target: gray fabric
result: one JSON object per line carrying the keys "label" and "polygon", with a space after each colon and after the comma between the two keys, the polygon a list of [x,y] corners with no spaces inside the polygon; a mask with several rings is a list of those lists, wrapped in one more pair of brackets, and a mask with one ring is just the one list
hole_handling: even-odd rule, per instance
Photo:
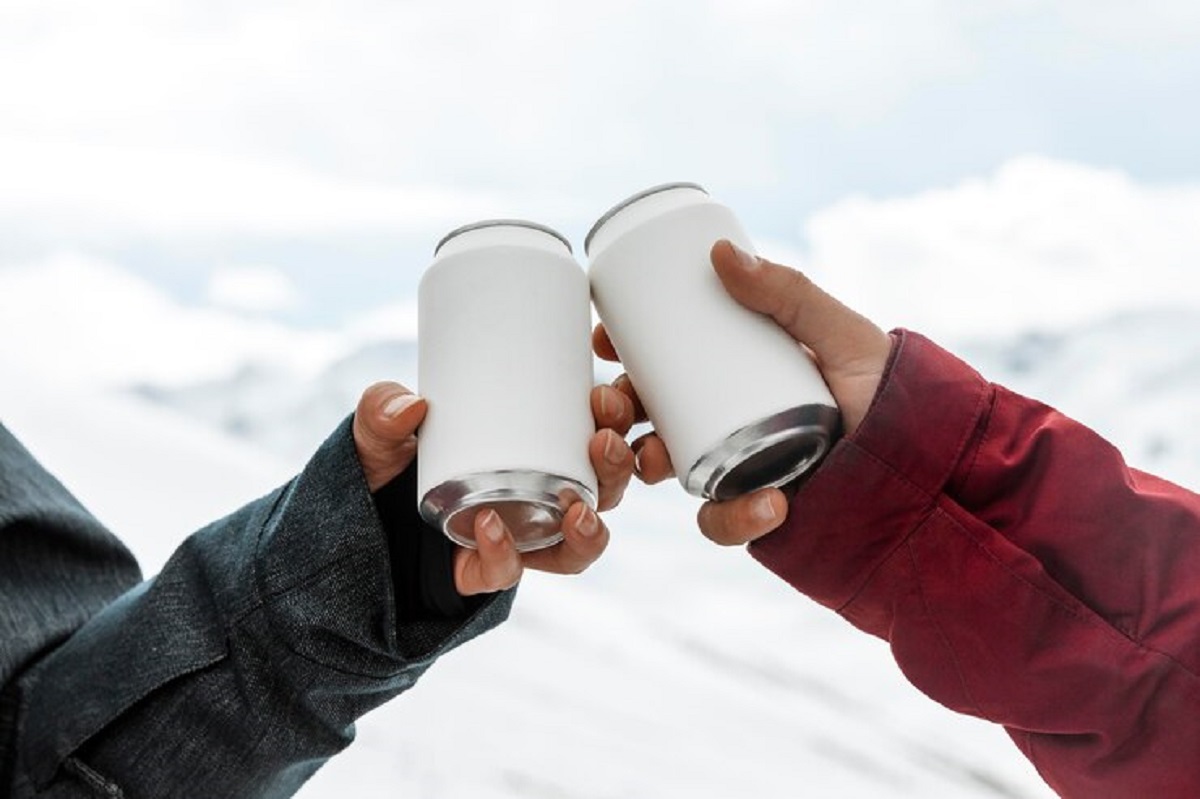
{"label": "gray fabric", "polygon": [[323,762],[352,742],[355,719],[411,686],[439,655],[503,621],[511,607],[512,591],[494,595],[464,618],[398,623],[386,537],[359,467],[348,420],[335,432],[293,482],[196,533],[183,544],[156,578],[143,583],[131,554],[101,526],[0,426],[0,682],[8,697],[8,728],[0,727],[0,761],[9,763],[11,797],[282,797],[292,795]]}

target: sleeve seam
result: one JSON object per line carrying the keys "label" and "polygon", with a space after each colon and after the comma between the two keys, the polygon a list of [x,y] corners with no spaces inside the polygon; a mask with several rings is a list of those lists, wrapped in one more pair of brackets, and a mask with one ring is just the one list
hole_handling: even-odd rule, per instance
{"label": "sleeve seam", "polygon": [[[995,409],[997,398],[996,387],[992,384],[988,384],[988,389],[985,393],[987,397],[987,407],[981,412],[980,417],[973,433],[978,435],[978,442],[975,446],[971,459],[961,478],[954,480],[952,472],[947,482],[948,487],[953,484],[954,492],[958,493],[965,489],[979,461],[980,456],[988,442],[993,431],[993,423],[995,419]],[[964,444],[964,449],[970,446],[970,436]]]}
{"label": "sleeve seam", "polygon": [[[895,468],[882,457],[873,453],[863,445],[858,444],[860,450],[873,456],[876,461],[887,466],[890,471],[931,498],[942,493],[952,478],[958,464],[971,441],[978,433],[982,419],[986,416],[990,424],[995,387],[977,374],[972,382],[975,395],[969,421],[963,425],[963,430],[940,471],[930,470],[930,474],[937,474],[932,488],[923,488],[906,479],[901,471]],[[884,371],[879,387],[869,406],[860,430],[866,425],[876,405],[884,400],[884,396],[891,388],[895,369],[907,345],[907,335],[893,332],[896,342]],[[857,435],[849,437],[857,445]]]}
{"label": "sleeve seam", "polygon": [[892,344],[880,378],[879,384],[864,414],[864,421],[871,416],[872,411],[881,400],[892,380],[895,368],[906,345],[906,337],[902,331],[894,330],[888,334],[892,340]]}
{"label": "sleeve seam", "polygon": [[995,393],[990,384],[984,382],[979,385],[979,389],[972,411],[972,423],[966,426],[950,458],[946,469],[935,490],[942,494],[953,477],[955,469],[961,460],[971,441],[976,435],[982,421],[986,414],[990,422],[990,406]]}
{"label": "sleeve seam", "polygon": [[872,461],[884,469],[893,478],[917,493],[927,507],[922,510],[909,529],[904,532],[896,543],[885,552],[869,570],[851,596],[836,608],[836,612],[843,613],[853,604],[870,585],[879,571],[910,539],[914,533],[926,523],[936,508],[936,496],[910,480],[902,473],[878,456],[853,442],[846,442]]}
{"label": "sleeve seam", "polygon": [[[271,605],[283,597],[309,587],[324,577],[330,571],[339,569],[359,557],[358,553],[348,553],[325,564],[323,571],[314,571],[282,587],[268,593],[257,592],[256,603],[245,609],[229,622],[228,634],[247,634],[246,622],[256,614],[268,612]],[[347,676],[371,679],[386,679],[394,676],[415,664],[408,661],[400,660],[395,671],[385,675],[365,673],[342,669],[309,656],[282,638],[276,638],[288,651],[311,665]]]}
{"label": "sleeve seam", "polygon": [[[261,607],[271,595],[266,588],[266,581],[261,571],[260,554],[264,534],[278,518],[281,507],[295,490],[298,477],[294,477],[285,484],[278,494],[254,535],[253,550],[251,554],[251,562],[254,595],[251,605],[230,622],[230,626]],[[301,582],[310,579],[312,575],[297,579]]]}

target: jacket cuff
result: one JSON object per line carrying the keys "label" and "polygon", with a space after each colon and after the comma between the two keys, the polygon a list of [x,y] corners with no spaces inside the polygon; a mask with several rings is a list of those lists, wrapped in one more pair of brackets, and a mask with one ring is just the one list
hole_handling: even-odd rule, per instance
{"label": "jacket cuff", "polygon": [[[448,618],[434,613],[401,614],[396,599],[408,595],[412,586],[396,586],[393,580],[411,576],[410,569],[398,568],[393,559],[406,555],[388,536],[421,534],[418,530],[387,530],[367,485],[354,445],[351,416],[329,437],[283,498],[284,508],[263,530],[258,543],[258,583],[263,607],[297,654],[336,670],[386,677],[407,666],[428,664],[439,655],[505,620],[511,605],[513,590],[461,604],[461,615]],[[287,511],[302,507],[303,513]]]}
{"label": "jacket cuff", "polygon": [[392,578],[399,622],[405,624],[467,616],[475,598],[467,600],[457,592],[454,573],[454,560],[458,547],[439,529],[427,523],[418,512],[417,462],[415,461],[394,479],[374,493],[374,503],[388,541]]}
{"label": "jacket cuff", "polygon": [[839,611],[854,599],[877,568],[927,516],[978,429],[992,398],[992,387],[972,368],[919,334],[901,330],[892,332],[893,347],[880,385],[865,418],[854,434],[839,441],[816,471],[798,489],[782,527],[749,545],[751,555],[794,587],[824,605]]}

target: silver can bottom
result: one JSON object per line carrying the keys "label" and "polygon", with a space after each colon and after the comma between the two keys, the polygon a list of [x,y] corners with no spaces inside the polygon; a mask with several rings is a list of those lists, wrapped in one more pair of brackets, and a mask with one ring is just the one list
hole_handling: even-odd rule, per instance
{"label": "silver can bottom", "polygon": [[578,481],[561,476],[526,470],[503,470],[471,474],[447,481],[430,490],[421,500],[419,510],[425,520],[443,531],[446,536],[461,546],[475,548],[474,519],[479,512],[490,509],[497,512],[512,534],[518,551],[527,552],[552,546],[564,538],[561,529],[564,515],[573,503],[582,501],[594,508],[597,500],[592,491]]}
{"label": "silver can bottom", "polygon": [[689,493],[709,500],[724,501],[762,488],[782,486],[799,477],[818,463],[830,448],[838,429],[840,416],[838,408],[822,404],[813,404],[796,407],[758,421],[738,430],[697,461],[685,476],[684,487]]}

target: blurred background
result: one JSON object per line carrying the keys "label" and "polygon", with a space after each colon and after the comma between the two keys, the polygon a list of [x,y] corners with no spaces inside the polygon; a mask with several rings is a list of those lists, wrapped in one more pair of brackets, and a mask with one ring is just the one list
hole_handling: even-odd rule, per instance
{"label": "blurred background", "polygon": [[[450,227],[492,216],[533,218],[558,228],[577,244],[596,217],[631,192],[667,180],[698,181],[737,212],[765,255],[796,266],[883,325],[917,328],[967,358],[991,378],[1050,402],[1113,438],[1133,464],[1192,486],[1200,485],[1200,106],[1200,5],[1185,2],[717,0],[706,2],[307,2],[4,0],[0,7],[0,418],[133,547],[150,575],[188,532],[287,479],[374,379],[415,380],[415,289],[435,243]],[[948,713],[907,686],[882,643],[864,638],[754,565],[743,552],[715,550],[694,531],[695,504],[674,484],[635,490],[609,521],[616,531],[609,555],[579,579],[529,575],[510,624],[448,657],[413,691],[363,721],[359,741],[306,786],[303,797],[1044,797],[1050,795],[1000,731]]]}

